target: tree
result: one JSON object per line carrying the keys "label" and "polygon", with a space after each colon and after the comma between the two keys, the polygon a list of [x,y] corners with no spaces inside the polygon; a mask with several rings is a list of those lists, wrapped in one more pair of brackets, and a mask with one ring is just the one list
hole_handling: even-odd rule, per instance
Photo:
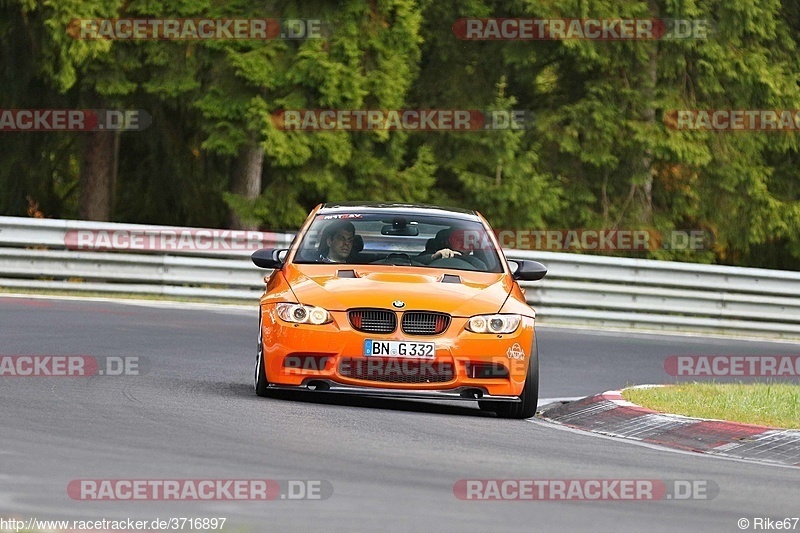
{"label": "tree", "polygon": [[[272,115],[285,109],[319,109],[400,108],[405,101],[405,95],[414,78],[418,54],[420,14],[412,0],[399,0],[377,3],[345,2],[338,5],[283,2],[272,6],[287,19],[321,19],[330,32],[321,39],[235,43],[207,43],[208,52],[215,57],[207,77],[214,82],[198,103],[209,124],[209,136],[203,147],[250,163],[238,166],[240,178],[226,200],[241,221],[276,228],[295,226],[302,222],[310,205],[323,200],[340,200],[378,196],[415,201],[425,200],[433,180],[423,172],[430,169],[430,155],[423,151],[409,161],[405,133],[336,131],[332,132],[285,131],[276,126]],[[240,177],[253,177],[259,150],[263,150],[265,177],[260,197],[252,198],[258,188],[253,180]],[[248,10],[246,16],[264,16],[263,11]]]}

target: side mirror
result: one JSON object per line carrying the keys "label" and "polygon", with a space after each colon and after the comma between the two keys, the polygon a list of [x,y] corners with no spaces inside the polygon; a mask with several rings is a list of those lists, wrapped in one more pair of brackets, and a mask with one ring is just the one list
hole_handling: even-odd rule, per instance
{"label": "side mirror", "polygon": [[251,255],[251,259],[255,265],[261,268],[272,269],[278,269],[282,267],[288,251],[287,249],[269,249],[261,249],[256,251]]}
{"label": "side mirror", "polygon": [[541,263],[531,260],[514,259],[516,260],[509,260],[509,263],[518,265],[516,269],[512,269],[512,275],[515,280],[528,281],[535,281],[543,279],[547,273],[547,267]]}

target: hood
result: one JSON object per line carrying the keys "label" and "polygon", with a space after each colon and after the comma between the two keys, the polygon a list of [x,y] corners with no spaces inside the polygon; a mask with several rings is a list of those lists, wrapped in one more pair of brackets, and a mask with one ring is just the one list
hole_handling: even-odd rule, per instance
{"label": "hood", "polygon": [[[330,311],[342,311],[357,307],[369,307],[393,309],[392,302],[400,300],[406,303],[402,310],[428,310],[444,312],[454,316],[470,316],[475,314],[498,312],[505,301],[512,287],[510,279],[504,273],[486,273],[470,271],[443,270],[414,267],[378,265],[302,265],[292,264],[286,269],[285,274],[292,290],[300,303],[321,306]],[[445,275],[460,277],[461,282],[442,282]],[[349,271],[353,271],[356,277],[343,277],[341,271],[352,276]]]}

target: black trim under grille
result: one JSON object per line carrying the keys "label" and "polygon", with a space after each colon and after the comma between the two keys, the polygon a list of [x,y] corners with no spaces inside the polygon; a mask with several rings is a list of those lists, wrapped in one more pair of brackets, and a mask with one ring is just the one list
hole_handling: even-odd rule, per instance
{"label": "black trim under grille", "polygon": [[443,333],[449,326],[452,318],[447,314],[423,311],[408,311],[403,314],[401,326],[404,333],[411,335],[437,335]]}
{"label": "black trim under grille", "polygon": [[452,362],[439,360],[393,359],[375,358],[371,357],[366,359],[346,358],[339,360],[338,372],[342,377],[366,381],[390,383],[408,384],[445,383],[455,379],[455,370]]}
{"label": "black trim under grille", "polygon": [[394,311],[382,309],[356,309],[348,311],[348,316],[351,326],[358,331],[369,333],[386,334],[394,332],[397,326],[397,318]]}

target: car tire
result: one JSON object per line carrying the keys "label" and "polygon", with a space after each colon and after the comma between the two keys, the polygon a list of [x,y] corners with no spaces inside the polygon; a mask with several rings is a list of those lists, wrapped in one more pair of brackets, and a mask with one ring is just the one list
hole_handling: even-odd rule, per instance
{"label": "car tire", "polygon": [[267,397],[270,395],[268,389],[269,383],[266,378],[263,351],[263,333],[261,315],[260,309],[259,312],[259,334],[257,348],[257,352],[254,379],[254,388],[257,395],[261,397]]}
{"label": "car tire", "polygon": [[538,356],[538,340],[534,340],[533,348],[529,360],[528,372],[522,392],[520,395],[521,402],[515,402],[479,401],[479,408],[483,411],[494,411],[499,418],[520,419],[525,419],[533,417],[536,413],[538,405],[539,371]]}

